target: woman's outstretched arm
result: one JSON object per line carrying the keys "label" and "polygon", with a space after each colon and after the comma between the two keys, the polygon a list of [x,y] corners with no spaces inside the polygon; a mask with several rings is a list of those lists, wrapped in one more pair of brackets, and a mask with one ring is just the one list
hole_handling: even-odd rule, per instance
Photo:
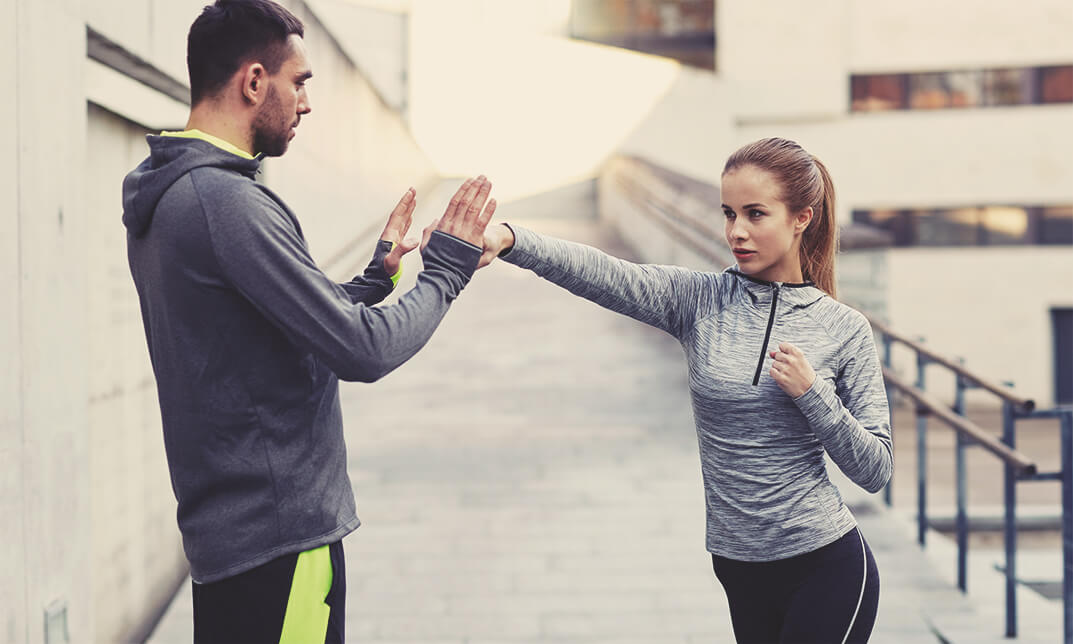
{"label": "woman's outstretched arm", "polygon": [[490,228],[485,234],[485,252],[480,264],[487,264],[497,256],[508,262],[529,270],[577,295],[604,307],[661,329],[680,339],[691,330],[699,307],[710,299],[715,287],[715,276],[678,267],[634,263],[614,257],[590,246],[538,234],[523,228],[502,224]]}

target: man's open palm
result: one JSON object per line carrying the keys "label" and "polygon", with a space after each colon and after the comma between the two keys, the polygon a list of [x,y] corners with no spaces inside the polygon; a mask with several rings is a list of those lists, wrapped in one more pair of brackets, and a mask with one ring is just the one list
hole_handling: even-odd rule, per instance
{"label": "man's open palm", "polygon": [[496,209],[496,199],[488,199],[492,186],[491,182],[482,175],[474,179],[467,179],[451,199],[443,216],[435,220],[425,229],[421,246],[422,251],[427,244],[432,232],[438,230],[479,247],[483,247],[484,232]]}
{"label": "man's open palm", "polygon": [[416,191],[411,187],[405,193],[390,215],[380,239],[392,243],[392,249],[384,258],[384,267],[389,275],[394,275],[398,272],[403,256],[418,246],[420,240],[414,239],[407,239],[406,235],[412,222],[412,217],[416,204]]}

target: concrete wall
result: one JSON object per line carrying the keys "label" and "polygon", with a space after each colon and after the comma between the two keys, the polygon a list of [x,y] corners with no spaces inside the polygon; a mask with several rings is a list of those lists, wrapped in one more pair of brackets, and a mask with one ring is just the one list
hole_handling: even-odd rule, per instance
{"label": "concrete wall", "polygon": [[717,63],[719,75],[735,88],[728,107],[738,121],[765,119],[828,119],[845,112],[849,86],[847,70],[848,6],[853,0],[818,0],[802,3],[779,0],[719,0],[716,4]]}
{"label": "concrete wall", "polygon": [[408,84],[409,14],[401,10],[364,6],[349,0],[309,0],[309,4],[325,23],[331,24],[341,46],[353,62],[357,63],[362,76],[372,84],[383,99],[393,110],[405,116],[408,108]]}
{"label": "concrete wall", "polygon": [[[847,17],[845,39],[837,38],[837,47],[845,49],[850,69],[855,72],[887,72],[1032,65],[1068,64],[1073,57],[1073,39],[1068,38],[1073,26],[1073,8],[1067,0],[1030,0],[1013,3],[1000,0],[955,0],[937,3],[926,0],[910,0],[893,3],[883,3],[843,0]],[[817,45],[831,46],[823,39]]]}
{"label": "concrete wall", "polygon": [[127,265],[125,230],[119,222],[121,209],[117,180],[144,158],[146,129],[90,103],[88,108],[86,205],[89,225],[85,239],[91,270],[87,271],[89,333],[87,368],[89,383],[88,407],[90,476],[93,609],[97,641],[132,640],[145,635],[149,617],[172,593],[187,571],[175,522],[175,503],[164,457],[159,408],[137,300]]}
{"label": "concrete wall", "polygon": [[[119,186],[124,175],[146,155],[145,133],[185,124],[184,104],[87,56],[87,26],[157,73],[185,83],[185,36],[205,1],[145,0],[138,1],[16,0],[0,5],[0,65],[16,87],[0,101],[0,116],[12,131],[0,144],[0,203],[6,220],[0,230],[0,288],[8,305],[0,308],[0,348],[7,357],[0,367],[0,567],[0,642],[129,641],[141,638],[185,571],[160,431],[159,411],[136,296],[127,266]],[[265,180],[285,197],[302,218],[313,252],[321,260],[337,255],[357,237],[368,233],[357,246],[362,266],[370,254],[374,237],[400,194],[410,185],[422,189],[436,182],[435,170],[411,138],[403,121],[362,77],[317,17],[300,1],[288,3],[304,20],[317,81],[311,83],[314,111],[303,123],[289,157],[266,162]]]}
{"label": "concrete wall", "polygon": [[[0,241],[0,293],[9,304],[0,308],[0,344],[5,350],[5,359],[0,362],[0,510],[5,518],[0,523],[0,541],[4,546],[0,559],[0,579],[8,580],[0,585],[0,641],[12,643],[26,638],[27,598],[25,584],[26,543],[24,525],[24,436],[22,402],[21,291],[18,167],[19,94],[17,90],[0,95],[0,120],[13,126],[14,134],[0,140]],[[17,41],[18,22],[16,6],[7,2],[0,11],[0,72],[18,84]]]}
{"label": "concrete wall", "polygon": [[[1003,247],[956,249],[931,248],[891,249],[888,253],[888,293],[889,317],[895,330],[923,337],[929,346],[946,355],[965,358],[968,367],[995,382],[1014,381],[1017,393],[1034,399],[1042,409],[1054,404],[1054,353],[1050,314],[1051,307],[1073,307],[1073,251],[1068,247]],[[950,400],[954,391],[952,378],[935,376],[928,388]],[[902,373],[915,377],[915,365],[905,355],[898,365]],[[971,391],[969,401],[993,403],[997,398],[985,393]]]}
{"label": "concrete wall", "polygon": [[84,195],[85,106],[81,96],[85,33],[78,1],[17,0],[2,4],[0,20],[6,33],[4,64],[15,89],[0,102],[10,130],[2,144],[4,218],[2,287],[5,303],[1,330],[6,365],[2,377],[4,431],[0,435],[4,529],[0,568],[4,581],[0,596],[0,639],[22,642],[43,642],[46,611],[51,611],[54,634],[63,632],[92,633],[88,578],[89,548],[84,539],[89,521],[85,356],[86,337],[87,255],[82,241],[86,230]]}
{"label": "concrete wall", "polygon": [[204,6],[212,3],[208,0],[136,0],[129,2],[120,2],[113,0],[96,0],[82,3],[84,22],[114,42],[119,43],[127,50],[176,79],[186,82],[187,76],[185,57],[187,33],[190,25]]}
{"label": "concrete wall", "polygon": [[725,79],[708,71],[682,66],[677,71],[672,83],[619,148],[620,153],[640,156],[668,168],[707,182],[718,184],[723,165],[729,152],[735,144],[735,125],[729,105],[734,95]]}

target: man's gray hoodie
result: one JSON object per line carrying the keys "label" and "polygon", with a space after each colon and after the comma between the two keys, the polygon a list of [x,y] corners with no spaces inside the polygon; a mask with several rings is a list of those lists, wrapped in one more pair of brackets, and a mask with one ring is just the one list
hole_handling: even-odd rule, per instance
{"label": "man's gray hoodie", "polygon": [[[857,524],[827,475],[824,458],[825,451],[851,480],[875,493],[888,481],[892,470],[892,449],[887,401],[878,355],[869,323],[861,314],[812,286],[762,282],[733,270],[710,274],[673,266],[639,265],[615,258],[590,247],[540,235],[515,227],[516,243],[503,258],[602,306],[661,329],[676,337],[685,351],[707,503],[707,549],[714,554],[742,561],[778,560],[809,552],[837,540]],[[790,398],[770,376],[770,350],[787,341],[801,350],[817,374],[812,387],[798,398]]]}
{"label": "man's gray hoodie", "polygon": [[245,159],[198,139],[149,136],[150,156],[123,180],[123,222],[127,228],[129,265],[139,295],[144,327],[158,388],[166,453],[178,506],[177,518],[194,581],[211,582],[232,576],[280,556],[337,541],[359,525],[347,468],[337,380],[374,382],[413,356],[425,344],[476,268],[481,249],[443,233],[433,232],[415,288],[390,306],[374,308],[393,288],[382,262],[391,245],[380,241],[365,274],[344,285],[333,282],[318,269],[309,253],[297,219],[277,195],[254,180],[261,159]]}

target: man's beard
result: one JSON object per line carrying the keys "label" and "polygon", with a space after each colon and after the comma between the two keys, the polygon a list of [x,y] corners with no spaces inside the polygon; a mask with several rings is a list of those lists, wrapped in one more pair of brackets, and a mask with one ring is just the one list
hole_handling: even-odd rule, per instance
{"label": "man's beard", "polygon": [[274,86],[270,86],[265,102],[255,118],[252,126],[253,132],[253,150],[255,154],[263,154],[270,157],[275,157],[283,155],[289,146],[291,126],[283,112],[282,106],[279,95]]}

